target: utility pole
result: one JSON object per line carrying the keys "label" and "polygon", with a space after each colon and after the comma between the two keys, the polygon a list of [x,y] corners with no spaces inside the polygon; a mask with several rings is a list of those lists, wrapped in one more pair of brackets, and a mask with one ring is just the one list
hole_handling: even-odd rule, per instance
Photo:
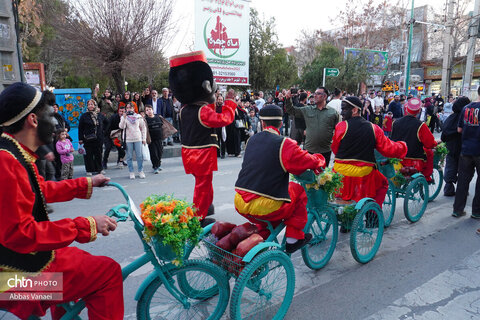
{"label": "utility pole", "polygon": [[467,59],[466,68],[463,80],[462,91],[462,95],[465,96],[470,97],[471,83],[473,74],[473,70],[475,57],[475,48],[478,30],[479,13],[480,5],[480,0],[475,0],[474,10],[469,30],[469,39],[467,55]]}
{"label": "utility pole", "polygon": [[447,13],[447,18],[446,29],[444,33],[443,57],[442,76],[441,90],[441,94],[445,97],[449,94],[451,72],[449,72],[451,68],[450,63],[451,63],[452,45],[453,18],[453,14],[455,2],[454,0],[449,0],[448,4]]}
{"label": "utility pole", "polygon": [[406,65],[405,80],[405,94],[409,95],[408,94],[410,75],[410,68],[412,43],[413,31],[415,21],[414,16],[414,0],[412,0],[411,13],[409,24],[410,29],[409,30],[408,46],[407,59]]}

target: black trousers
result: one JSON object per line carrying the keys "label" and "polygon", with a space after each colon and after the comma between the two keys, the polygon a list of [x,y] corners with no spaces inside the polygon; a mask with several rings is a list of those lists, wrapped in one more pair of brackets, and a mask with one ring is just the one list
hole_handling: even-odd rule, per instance
{"label": "black trousers", "polygon": [[217,150],[217,156],[225,156],[226,150],[226,142],[222,140],[222,128],[215,128],[215,131],[217,135],[219,148]]}
{"label": "black trousers", "polygon": [[84,146],[86,153],[84,157],[85,165],[86,172],[95,173],[93,172],[98,172],[102,171],[102,148],[103,142],[99,141],[95,141],[91,142],[85,142]]}
{"label": "black trousers", "polygon": [[458,168],[460,155],[449,152],[446,157],[444,173],[444,179],[445,183],[456,183],[458,179]]}
{"label": "black trousers", "polygon": [[477,172],[477,177],[475,189],[475,194],[472,203],[472,214],[480,215],[480,180],[478,177],[480,174],[480,156],[469,156],[461,155],[459,160],[457,190],[456,189],[455,200],[453,206],[453,211],[458,213],[462,212],[465,208],[468,194],[469,185],[474,175],[475,171]]}
{"label": "black trousers", "polygon": [[325,159],[326,167],[328,167],[330,162],[331,156],[331,151],[329,152],[321,153],[322,155]]}
{"label": "black trousers", "polygon": [[148,145],[151,159],[152,165],[154,169],[159,168],[161,165],[161,160],[163,153],[163,145],[162,140],[152,140],[150,144]]}
{"label": "black trousers", "polygon": [[290,124],[289,115],[288,113],[284,113],[283,118],[284,134],[285,136],[289,136],[289,130]]}
{"label": "black trousers", "polygon": [[104,139],[105,148],[103,156],[102,164],[107,164],[110,153],[113,146],[113,140],[109,137],[105,136]]}

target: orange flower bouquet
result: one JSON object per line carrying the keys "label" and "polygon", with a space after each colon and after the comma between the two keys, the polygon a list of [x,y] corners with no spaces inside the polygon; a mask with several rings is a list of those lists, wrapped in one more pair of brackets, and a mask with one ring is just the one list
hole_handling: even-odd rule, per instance
{"label": "orange flower bouquet", "polygon": [[151,195],[140,204],[141,216],[145,226],[144,232],[146,240],[151,242],[154,246],[155,250],[159,254],[159,247],[169,247],[176,257],[173,261],[176,264],[183,264],[184,248],[187,242],[191,245],[197,245],[202,230],[199,219],[194,214],[193,204],[183,200],[174,199],[171,195]]}

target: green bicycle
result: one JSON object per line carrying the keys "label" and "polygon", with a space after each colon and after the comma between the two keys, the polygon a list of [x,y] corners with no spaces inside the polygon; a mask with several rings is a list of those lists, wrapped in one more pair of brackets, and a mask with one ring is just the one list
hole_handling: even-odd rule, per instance
{"label": "green bicycle", "polygon": [[[119,184],[111,182],[108,185],[119,189],[127,203],[118,205],[108,211],[107,215],[114,218],[118,221],[126,221],[130,218],[134,223],[134,227],[143,244],[144,254],[122,269],[122,274],[124,280],[136,270],[149,263],[153,264],[154,270],[140,285],[135,296],[137,303],[137,319],[145,320],[156,319],[207,319],[211,320],[220,319],[226,309],[229,300],[230,290],[228,279],[224,271],[218,266],[206,260],[185,260],[183,266],[176,266],[171,261],[175,258],[169,249],[158,243],[145,243],[143,232],[144,226],[137,208],[131,198]],[[61,305],[67,312],[61,319],[81,319],[78,315],[85,307],[85,303],[81,300],[75,303],[66,303]],[[10,314],[4,311],[0,311],[0,319],[10,319]],[[29,319],[34,320],[39,318],[32,315]]]}

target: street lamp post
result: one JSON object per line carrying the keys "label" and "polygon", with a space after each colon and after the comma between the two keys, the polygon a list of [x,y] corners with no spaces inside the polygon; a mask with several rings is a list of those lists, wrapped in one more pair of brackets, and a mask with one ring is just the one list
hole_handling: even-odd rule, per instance
{"label": "street lamp post", "polygon": [[407,56],[406,68],[405,81],[405,93],[408,95],[409,82],[410,78],[410,72],[411,52],[413,33],[413,29],[415,20],[414,19],[414,0],[412,0],[411,13],[411,15],[409,25],[410,29],[409,30],[408,49]]}

